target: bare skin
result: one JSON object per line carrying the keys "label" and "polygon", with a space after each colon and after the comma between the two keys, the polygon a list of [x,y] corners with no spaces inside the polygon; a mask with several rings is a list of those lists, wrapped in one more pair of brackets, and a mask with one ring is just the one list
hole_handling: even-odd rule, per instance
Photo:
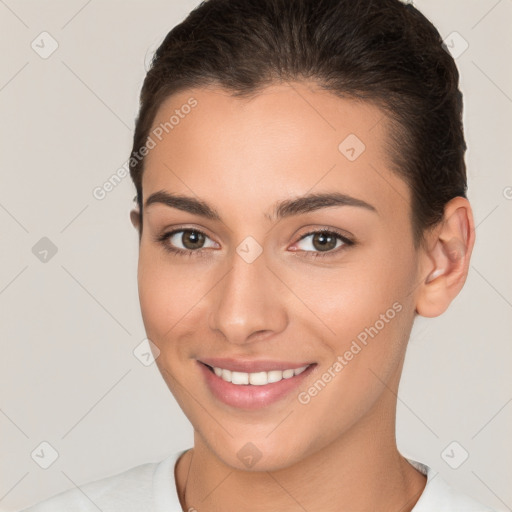
{"label": "bare skin", "polygon": [[[139,296],[147,336],[161,350],[156,362],[169,388],[194,427],[194,447],[178,460],[175,473],[177,489],[184,511],[194,507],[198,512],[238,511],[411,511],[426,485],[426,477],[410,465],[398,451],[395,439],[396,395],[406,349],[415,314],[431,317],[442,314],[465,283],[474,241],[474,223],[469,202],[460,196],[447,203],[443,222],[427,233],[425,246],[415,247],[412,233],[410,194],[407,184],[391,171],[385,148],[387,124],[383,113],[375,106],[333,96],[311,84],[297,83],[271,86],[249,100],[233,97],[221,88],[200,88],[181,92],[166,100],[157,114],[153,127],[165,122],[193,96],[198,105],[158,142],[146,157],[143,181],[143,201],[159,190],[203,200],[220,214],[219,221],[157,203],[144,208],[138,272]],[[306,404],[295,391],[269,406],[251,411],[221,403],[205,384],[198,360],[208,357],[229,357],[247,360],[269,359],[317,363],[299,390],[310,397]],[[310,194],[335,191],[363,201],[374,208],[351,205],[325,207],[276,220],[271,215],[274,203]],[[384,324],[377,333],[316,395],[307,392],[349,348],[366,327]],[[250,235],[263,251],[251,264],[238,254],[236,248]],[[353,162],[338,147],[352,133],[366,146]],[[237,454],[250,441],[262,456],[253,467],[247,468]],[[324,251],[311,230],[335,231],[332,248]],[[199,253],[187,230],[198,230],[205,235]],[[136,209],[130,213],[134,226],[140,230],[140,216]],[[166,251],[164,243],[191,254],[179,255]],[[183,230],[159,243],[156,238],[175,229]],[[354,245],[336,238],[336,230]],[[377,324],[384,314],[388,321]]]}

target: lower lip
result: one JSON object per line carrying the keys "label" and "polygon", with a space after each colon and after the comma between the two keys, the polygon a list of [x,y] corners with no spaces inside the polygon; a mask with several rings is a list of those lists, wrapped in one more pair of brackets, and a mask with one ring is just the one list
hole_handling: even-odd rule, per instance
{"label": "lower lip", "polygon": [[311,372],[316,365],[312,364],[300,374],[293,377],[265,385],[238,385],[227,382],[220,378],[205,365],[197,361],[204,376],[208,388],[217,399],[226,404],[235,407],[249,410],[262,408],[270,405],[284,398],[300,385]]}

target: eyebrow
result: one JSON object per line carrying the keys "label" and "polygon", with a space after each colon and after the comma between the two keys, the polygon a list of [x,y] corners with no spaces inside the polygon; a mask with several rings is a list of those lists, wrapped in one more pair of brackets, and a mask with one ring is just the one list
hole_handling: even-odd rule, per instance
{"label": "eyebrow", "polygon": [[[373,212],[378,213],[374,206],[364,201],[342,193],[336,192],[330,193],[316,193],[276,202],[273,206],[271,214],[266,213],[265,217],[271,221],[297,215],[304,214],[325,208],[339,206],[349,206],[362,208]],[[148,207],[152,204],[163,204],[169,207],[174,208],[215,221],[223,221],[217,210],[205,202],[193,197],[170,193],[164,190],[160,190],[150,195],[145,203],[144,208]]]}

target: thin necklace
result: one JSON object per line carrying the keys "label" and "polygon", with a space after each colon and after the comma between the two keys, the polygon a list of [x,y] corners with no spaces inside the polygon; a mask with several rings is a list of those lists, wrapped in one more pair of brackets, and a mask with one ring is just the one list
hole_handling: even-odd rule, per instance
{"label": "thin necklace", "polygon": [[[185,482],[183,490],[183,503],[185,512],[186,512],[190,509],[187,507],[186,494],[186,493],[188,482],[189,477],[194,454],[192,451],[191,459],[189,465]],[[191,450],[190,449],[185,452],[186,453]],[[194,511],[193,507],[192,508]]]}

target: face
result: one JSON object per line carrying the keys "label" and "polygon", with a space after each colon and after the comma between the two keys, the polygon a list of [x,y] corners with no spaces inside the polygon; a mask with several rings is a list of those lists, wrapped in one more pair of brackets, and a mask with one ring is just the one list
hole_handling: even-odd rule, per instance
{"label": "face", "polygon": [[143,220],[138,273],[140,304],[147,335],[160,351],[156,361],[165,381],[204,444],[226,464],[247,470],[246,454],[258,457],[258,469],[274,470],[291,464],[325,448],[358,425],[378,426],[383,414],[394,415],[389,383],[396,384],[415,311],[415,287],[419,279],[418,256],[413,243],[409,187],[389,170],[390,164],[385,151],[387,121],[378,107],[334,96],[309,84],[271,86],[250,99],[236,99],[223,89],[198,88],[172,96],[161,106],[154,123],[152,148],[146,156],[143,183]]}

